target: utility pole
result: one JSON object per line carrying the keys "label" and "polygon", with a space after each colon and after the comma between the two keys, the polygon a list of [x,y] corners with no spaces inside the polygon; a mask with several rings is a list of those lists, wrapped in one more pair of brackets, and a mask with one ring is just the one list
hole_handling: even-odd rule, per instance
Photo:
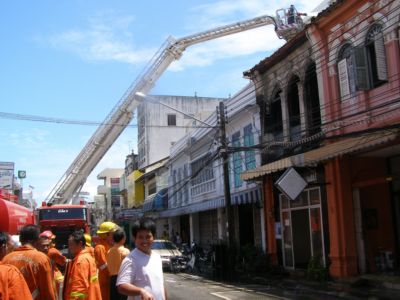
{"label": "utility pole", "polygon": [[234,224],[233,211],[231,203],[230,183],[229,176],[229,159],[227,150],[226,127],[225,129],[226,123],[225,106],[223,102],[220,102],[217,110],[219,110],[220,132],[220,146],[221,144],[220,152],[223,162],[224,193],[225,204],[226,220],[226,229],[229,255],[228,269],[227,271],[228,277],[232,277],[234,273],[234,269],[235,253],[235,236]]}

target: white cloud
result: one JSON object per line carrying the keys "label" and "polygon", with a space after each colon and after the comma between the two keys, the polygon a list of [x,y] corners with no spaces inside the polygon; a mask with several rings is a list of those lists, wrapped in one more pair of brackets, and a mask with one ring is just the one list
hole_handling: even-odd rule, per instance
{"label": "white cloud", "polygon": [[49,132],[41,129],[35,128],[31,128],[27,130],[8,131],[2,134],[11,145],[20,147],[26,150],[41,149],[46,146],[47,142],[46,138],[49,136]]}
{"label": "white cloud", "polygon": [[[173,71],[181,71],[189,67],[199,67],[210,66],[217,60],[236,57],[275,50],[284,44],[284,41],[279,39],[274,31],[274,26],[271,24],[255,29],[228,36],[194,46],[188,49],[179,61],[175,61],[169,69]],[[290,7],[293,1],[237,0],[239,1],[219,1],[198,6],[193,9],[193,14],[189,20],[193,20],[190,24],[191,30],[200,31],[246,19],[256,17],[264,14],[274,16],[277,9]],[[299,11],[306,12],[316,7],[322,0],[303,0],[295,2],[296,6]]]}
{"label": "white cloud", "polygon": [[141,49],[137,47],[132,43],[128,42],[133,40],[130,28],[134,22],[134,18],[130,17],[117,16],[111,12],[91,19],[87,29],[72,29],[50,37],[49,42],[53,47],[69,51],[78,55],[83,59],[90,61],[114,61],[132,64],[148,61],[154,54],[156,48],[151,48]]}
{"label": "white cloud", "polygon": [[282,1],[275,0],[271,1],[263,0],[254,0],[250,1],[246,0],[239,0],[233,1],[227,0],[223,0],[197,6],[193,8],[193,14],[188,17],[190,29],[192,31],[197,31],[219,26],[240,20],[265,15],[275,16],[276,10],[288,8],[291,4],[294,4],[298,11],[307,13],[311,11],[322,2],[326,2],[328,0],[280,0]]}
{"label": "white cloud", "polygon": [[[112,10],[90,19],[87,29],[72,29],[51,37],[50,42],[52,46],[69,51],[78,55],[83,59],[90,61],[115,61],[124,63],[135,64],[149,61],[158,48],[158,44],[150,48],[141,48],[128,41],[133,41],[131,29],[135,21],[134,17],[117,15]],[[202,44],[193,51],[187,51],[179,62],[173,64],[172,70],[179,71],[189,67],[207,66],[213,64],[216,60],[237,55],[250,55],[259,51],[267,51],[278,48],[282,43],[272,31],[273,25],[219,39],[212,43]],[[197,33],[208,29],[238,21],[266,14],[274,16],[276,8],[287,8],[293,1],[240,0],[234,1],[225,0],[197,6],[193,8],[187,19],[186,29],[191,32]],[[312,0],[295,1],[297,9],[304,11],[309,11],[317,6],[322,1]]]}
{"label": "white cloud", "polygon": [[195,46],[191,49],[188,49],[184,56],[178,61],[176,61],[171,65],[170,70],[175,71],[180,71],[189,67],[202,67],[212,65],[215,61],[223,59],[228,59],[245,55],[250,55],[261,52],[268,52],[276,49],[283,45],[284,41],[278,39],[273,29],[269,27],[262,27],[249,31],[240,33],[222,38]]}

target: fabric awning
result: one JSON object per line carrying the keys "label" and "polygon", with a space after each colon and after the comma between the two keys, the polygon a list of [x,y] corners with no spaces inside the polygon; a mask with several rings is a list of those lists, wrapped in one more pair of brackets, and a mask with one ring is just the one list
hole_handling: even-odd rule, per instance
{"label": "fabric awning", "polygon": [[153,193],[155,194],[152,194],[147,197],[146,198],[143,204],[143,208],[142,206],[143,212],[144,212],[152,210],[154,205],[154,198],[156,197],[157,193]]}
{"label": "fabric awning", "polygon": [[261,202],[261,191],[259,187],[255,189],[242,191],[242,192],[232,194],[231,197],[231,204],[234,205],[250,204],[259,203]]}
{"label": "fabric awning", "polygon": [[166,210],[165,211],[161,211],[159,216],[162,217],[171,217],[175,216],[188,214],[193,213],[210,210],[216,209],[225,205],[225,201],[224,198],[215,198],[215,199],[199,202],[184,206]]}
{"label": "fabric awning", "polygon": [[296,167],[312,166],[322,161],[346,154],[353,153],[361,150],[365,150],[374,146],[382,145],[394,140],[398,135],[398,130],[393,131],[381,131],[349,138],[343,139],[337,142],[329,144],[313,150],[272,162],[242,173],[240,178],[243,180],[250,180],[282,170],[292,167]]}
{"label": "fabric awning", "polygon": [[142,207],[143,211],[144,212],[157,210],[163,210],[167,208],[168,206],[168,188],[164,188],[159,191],[159,192],[149,195],[145,200]]}

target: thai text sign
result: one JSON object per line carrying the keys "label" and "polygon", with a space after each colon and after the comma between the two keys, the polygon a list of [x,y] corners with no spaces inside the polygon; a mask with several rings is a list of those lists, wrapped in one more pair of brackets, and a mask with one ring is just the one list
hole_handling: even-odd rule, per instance
{"label": "thai text sign", "polygon": [[0,162],[0,188],[2,189],[6,189],[10,190],[13,188],[14,168],[14,163],[12,162]]}

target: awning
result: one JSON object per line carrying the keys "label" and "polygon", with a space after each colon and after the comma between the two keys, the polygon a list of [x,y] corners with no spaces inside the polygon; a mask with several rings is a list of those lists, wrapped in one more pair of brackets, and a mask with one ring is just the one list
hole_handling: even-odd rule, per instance
{"label": "awning", "polygon": [[143,212],[149,211],[153,209],[154,198],[156,197],[157,193],[153,193],[155,194],[152,194],[147,197],[146,198],[143,204],[143,208],[142,206]]}
{"label": "awning", "polygon": [[135,182],[139,182],[145,180],[143,179],[149,178],[155,175],[157,171],[163,167],[168,163],[169,157],[165,158],[160,160],[161,161],[156,162],[151,165],[147,166],[144,170],[143,174],[142,174],[137,178],[136,178]]}
{"label": "awning", "polygon": [[255,189],[243,191],[242,192],[231,195],[231,204],[234,205],[248,204],[259,203],[261,202],[261,191],[259,187]]}
{"label": "awning", "polygon": [[219,207],[223,207],[225,204],[224,198],[215,198],[217,199],[208,200],[176,208],[172,209],[170,209],[160,212],[159,216],[162,217],[169,217],[187,214],[203,211],[212,210],[219,208]]}
{"label": "awning", "polygon": [[165,189],[162,189],[158,192],[154,194],[148,196],[145,200],[143,206],[143,212],[157,210],[157,211],[166,209],[168,206],[168,188],[163,188]]}
{"label": "awning", "polygon": [[374,146],[382,145],[394,140],[398,135],[398,130],[393,131],[381,131],[349,138],[343,139],[337,142],[326,145],[316,149],[279,160],[242,173],[240,178],[243,180],[249,180],[292,167],[297,167],[312,166],[322,161],[328,160],[332,158],[346,154],[353,153],[361,150],[365,150]]}

